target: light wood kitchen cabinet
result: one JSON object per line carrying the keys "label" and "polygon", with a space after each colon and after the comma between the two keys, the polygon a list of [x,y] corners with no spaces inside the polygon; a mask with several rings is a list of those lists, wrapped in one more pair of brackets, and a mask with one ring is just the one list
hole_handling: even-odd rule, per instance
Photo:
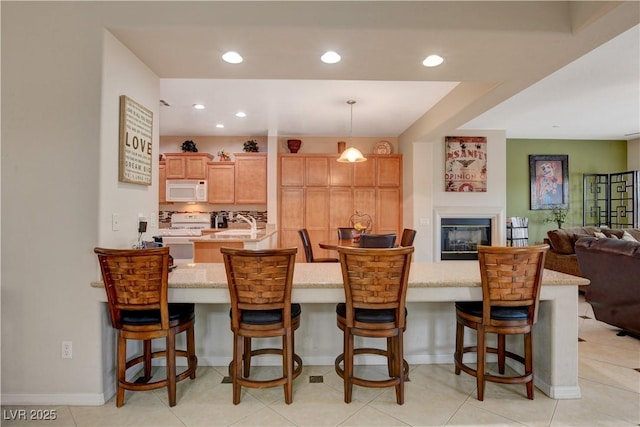
{"label": "light wood kitchen cabinet", "polygon": [[330,175],[329,176],[329,186],[342,186],[349,187],[353,185],[354,179],[354,169],[352,164],[339,162],[335,161],[330,161],[329,166]]}
{"label": "light wood kitchen cabinet", "polygon": [[305,158],[301,156],[281,156],[279,159],[279,167],[280,187],[304,187]]}
{"label": "light wood kitchen cabinet", "polygon": [[159,161],[158,177],[159,199],[159,203],[166,203],[166,166],[164,161]]}
{"label": "light wood kitchen cabinet", "polygon": [[367,161],[353,164],[354,176],[354,186],[361,187],[375,187],[377,182],[376,175],[377,158],[369,156]]}
{"label": "light wood kitchen cabinet", "polygon": [[329,185],[329,162],[331,159],[326,156],[306,156],[305,163],[305,186],[318,186],[325,187]]}
{"label": "light wood kitchen cabinet", "polygon": [[235,200],[235,164],[228,162],[210,162],[208,165],[208,203],[213,204],[233,204]]}
{"label": "light wood kitchen cabinet", "polygon": [[296,259],[297,262],[304,262],[305,258],[299,235],[298,230],[304,228],[305,224],[304,218],[305,206],[305,201],[304,188],[300,187],[295,188],[281,187],[279,193],[279,214],[280,218],[279,225],[279,247],[298,247],[298,251]]}
{"label": "light wood kitchen cabinet", "polygon": [[170,153],[165,155],[166,175],[166,179],[207,179],[207,174],[208,170],[207,165],[209,161],[213,160],[213,156],[211,154],[203,153]]}
{"label": "light wood kitchen cabinet", "polygon": [[258,153],[235,153],[235,204],[267,204],[267,158],[266,154]]}
{"label": "light wood kitchen cabinet", "polygon": [[388,156],[382,157],[383,156],[376,158],[377,162],[376,175],[377,180],[376,184],[380,187],[400,187],[402,184],[402,158],[398,156]]}
{"label": "light wood kitchen cabinet", "polygon": [[402,155],[367,155],[368,161],[360,163],[352,164],[336,162],[337,154],[284,154],[279,156],[279,209],[280,247],[299,247],[298,262],[303,261],[301,257],[302,247],[298,232],[302,227],[308,230],[316,257],[335,257],[335,253],[319,249],[318,241],[336,239],[338,227],[349,226],[349,218],[357,211],[371,216],[373,223],[370,233],[397,233],[399,237],[402,230],[403,201],[402,196]]}

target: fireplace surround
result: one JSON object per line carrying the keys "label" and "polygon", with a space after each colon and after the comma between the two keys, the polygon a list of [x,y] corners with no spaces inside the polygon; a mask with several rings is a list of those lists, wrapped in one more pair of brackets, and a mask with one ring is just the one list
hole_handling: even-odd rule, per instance
{"label": "fireplace surround", "polygon": [[[489,229],[486,241],[493,245],[505,245],[506,241],[506,219],[503,207],[490,206],[486,207],[472,206],[448,206],[446,207],[434,207],[434,261],[442,261],[447,259],[448,255],[443,256],[442,244],[443,240],[442,221],[445,220],[445,224],[451,220],[469,219],[480,220],[484,220],[489,222]],[[463,259],[477,259],[477,250],[474,258],[461,258]]]}

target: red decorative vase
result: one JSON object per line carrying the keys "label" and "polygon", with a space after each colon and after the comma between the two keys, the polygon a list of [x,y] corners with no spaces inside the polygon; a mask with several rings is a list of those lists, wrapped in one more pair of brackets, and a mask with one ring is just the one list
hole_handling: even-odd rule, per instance
{"label": "red decorative vase", "polygon": [[291,139],[287,141],[287,146],[289,149],[291,153],[297,153],[300,148],[301,144],[302,141],[297,139]]}

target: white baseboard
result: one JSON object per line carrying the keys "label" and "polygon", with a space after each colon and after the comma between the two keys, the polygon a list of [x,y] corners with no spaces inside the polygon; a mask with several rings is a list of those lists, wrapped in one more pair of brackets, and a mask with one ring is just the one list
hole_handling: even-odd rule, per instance
{"label": "white baseboard", "polygon": [[106,400],[103,393],[72,393],[64,394],[56,393],[54,394],[2,394],[1,399],[2,405],[25,406],[29,405],[48,406],[66,405],[81,406],[99,406],[104,404]]}

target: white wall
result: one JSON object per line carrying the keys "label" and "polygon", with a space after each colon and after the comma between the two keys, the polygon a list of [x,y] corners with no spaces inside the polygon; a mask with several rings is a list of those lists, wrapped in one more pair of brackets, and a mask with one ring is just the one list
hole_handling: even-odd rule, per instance
{"label": "white wall", "polygon": [[[151,216],[157,207],[157,186],[145,187],[117,182],[118,98],[124,93],[158,114],[159,82],[153,74],[103,29],[113,25],[134,27],[148,19],[160,24],[180,18],[159,12],[150,17],[140,5],[72,2],[2,2],[2,163],[0,168],[2,187],[1,243],[2,321],[2,404],[99,404],[110,391],[113,343],[103,305],[96,302],[89,284],[99,276],[93,248],[98,245],[126,247],[135,241],[138,212]],[[466,204],[504,205],[504,167],[505,145],[503,133],[471,133],[489,137],[489,192],[480,194],[443,194],[443,140],[411,141],[398,149],[405,157],[405,227],[417,223],[416,260],[428,260],[432,250],[433,204]],[[209,339],[211,319],[199,317],[198,351],[209,357],[220,354]],[[61,359],[61,341],[73,340],[73,359]],[[111,214],[120,213],[120,232],[111,231]],[[277,133],[269,134],[269,149],[280,147]],[[303,151],[317,147],[312,141],[303,142]],[[421,218],[431,220],[429,225],[418,225]],[[154,143],[157,143],[157,124],[155,120]],[[153,169],[153,181],[157,183],[157,169]]]}
{"label": "white wall", "polygon": [[[100,404],[103,400],[103,366],[109,365],[100,341],[106,324],[104,305],[95,302],[94,291],[87,285],[98,277],[98,268],[93,249],[96,245],[126,246],[135,241],[137,214],[157,209],[157,186],[141,187],[117,182],[118,98],[121,93],[128,95],[157,113],[159,95],[157,78],[109,36],[104,38],[103,26],[109,15],[97,5],[58,3],[3,2],[2,50],[3,62],[2,89],[2,178],[2,404]],[[61,359],[61,341],[73,341],[73,359]],[[121,215],[121,232],[112,233],[110,214],[117,209]],[[102,63],[105,47],[108,59]]]}
{"label": "white wall", "polygon": [[[433,140],[422,142],[418,141],[401,143],[401,151],[404,155],[405,171],[404,175],[405,203],[405,227],[409,226],[417,230],[415,245],[416,249],[415,261],[435,261],[436,247],[440,243],[436,241],[438,235],[436,209],[443,208],[464,211],[471,207],[475,209],[494,208],[504,213],[506,206],[506,137],[504,131],[485,131],[454,130]],[[487,140],[487,192],[467,193],[445,191],[444,175],[445,161],[445,136],[485,136]],[[503,239],[506,225],[501,222],[497,234]],[[409,167],[412,173],[406,172]]]}

